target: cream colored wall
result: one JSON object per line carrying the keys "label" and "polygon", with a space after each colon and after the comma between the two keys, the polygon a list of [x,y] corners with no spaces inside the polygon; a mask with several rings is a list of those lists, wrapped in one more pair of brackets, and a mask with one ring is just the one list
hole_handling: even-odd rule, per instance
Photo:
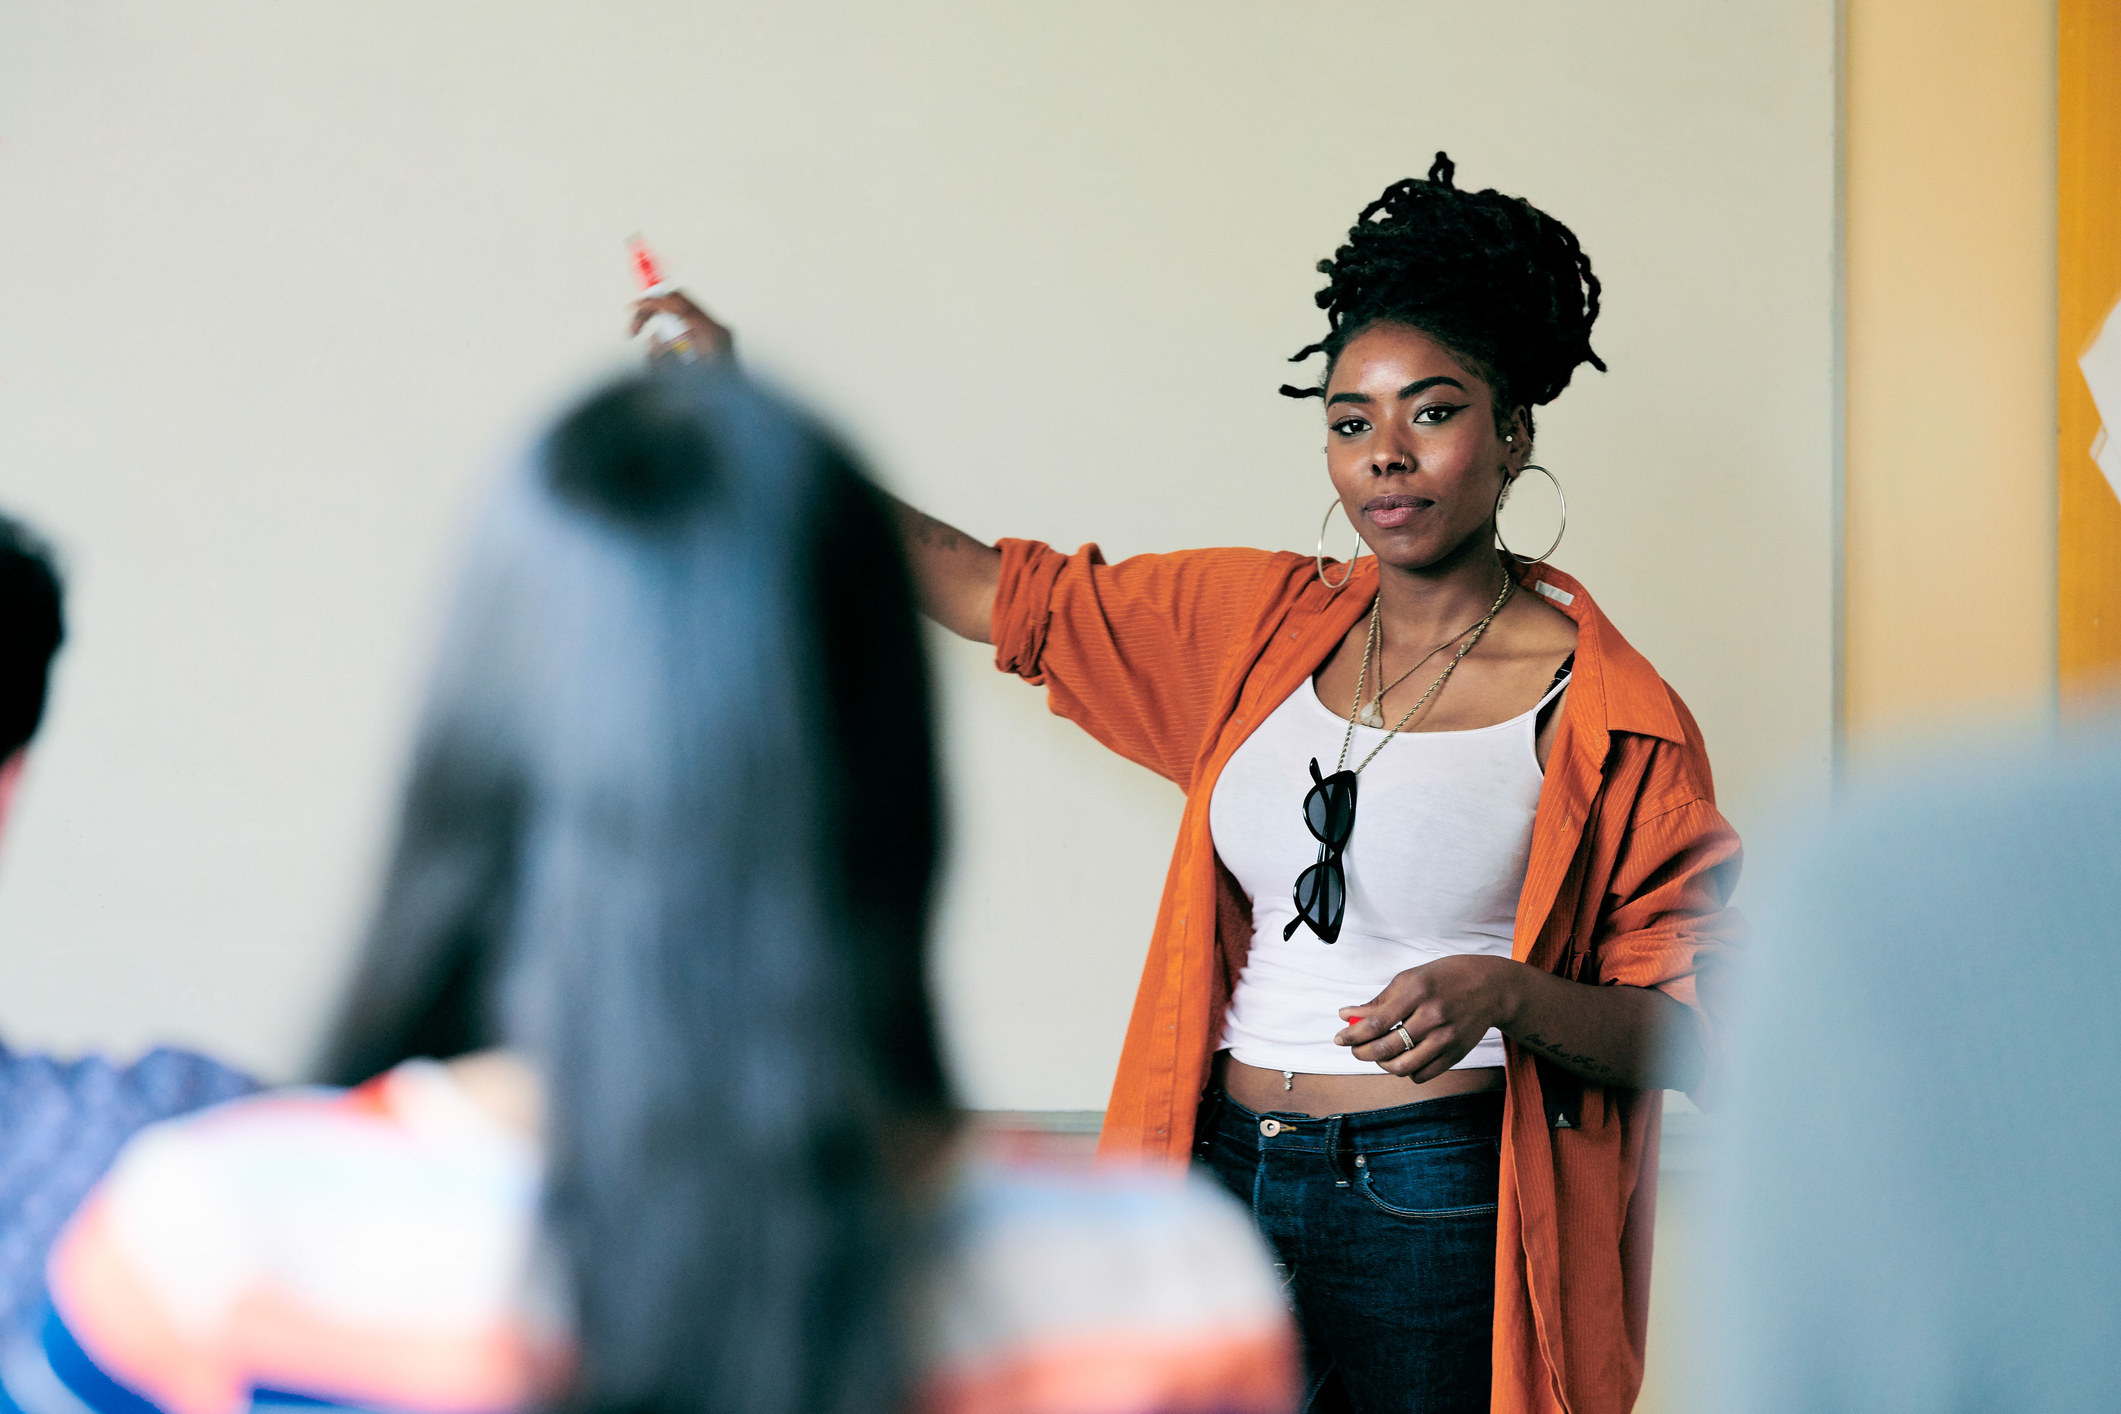
{"label": "cream colored wall", "polygon": [[[1572,526],[1558,562],[1581,577],[1696,709],[1741,828],[1786,794],[1824,791],[1833,725],[1833,13],[1830,1],[1459,4],[1358,0],[1317,11],[1253,0],[1158,4],[608,5],[221,0],[175,5],[0,0],[0,497],[56,534],[75,576],[75,637],[0,873],[0,1031],[25,1044],[189,1040],[284,1074],[301,1054],[358,926],[438,593],[466,504],[538,410],[619,346],[626,234],[640,227],[740,331],[748,358],[829,406],[902,492],[977,534],[1102,541],[1111,554],[1223,542],[1309,549],[1325,498],[1318,407],[1277,398],[1287,353],[1317,334],[1313,268],[1372,194],[1448,146],[1467,182],[1526,192],[1577,228],[1607,284],[1597,344],[1608,360],[1541,417],[1541,456],[1568,484]],[[1176,791],[1102,752],[967,645],[939,641],[958,832],[939,967],[950,1031],[974,1102],[1036,1109],[1101,1106],[1178,812]]]}
{"label": "cream colored wall", "polygon": [[1861,755],[1954,722],[1992,718],[2038,719],[2051,712],[2055,691],[2055,5],[2052,0],[1847,0],[1846,254],[1846,710],[1851,746]]}

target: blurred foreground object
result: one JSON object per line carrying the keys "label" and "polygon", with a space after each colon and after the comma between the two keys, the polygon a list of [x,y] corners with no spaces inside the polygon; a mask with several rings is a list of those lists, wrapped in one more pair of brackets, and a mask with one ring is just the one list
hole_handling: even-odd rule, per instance
{"label": "blurred foreground object", "polygon": [[2112,724],[2047,753],[1950,768],[1862,803],[1819,839],[1766,916],[1742,1004],[1716,1239],[1724,1293],[1714,1409],[1731,1413],[2041,1414],[2121,1408],[2121,911],[2121,737]]}
{"label": "blurred foreground object", "polygon": [[1295,1404],[1297,1343],[1265,1248],[1234,1200],[1164,1171],[1070,1173],[981,1162],[963,1134],[926,989],[930,904],[942,828],[923,641],[890,507],[845,448],[724,362],[664,363],[594,392],[561,418],[483,514],[432,677],[380,903],[311,1089],[258,1097],[151,1129],[131,1143],[55,1245],[37,1339],[0,1354],[0,1395],[33,1414],[226,1414],[298,1404],[442,1414],[544,1409],[679,1414],[1279,1414]]}
{"label": "blurred foreground object", "polygon": [[43,1289],[44,1261],[58,1233],[80,1199],[103,1177],[123,1145],[143,1127],[249,1093],[257,1087],[248,1077],[205,1056],[170,1048],[156,1048],[124,1066],[97,1055],[64,1060],[40,1053],[14,1053],[0,1043],[0,1338],[19,1329],[34,1315]]}
{"label": "blurred foreground object", "polygon": [[[247,1077],[203,1056],[159,1047],[125,1067],[98,1056],[63,1061],[48,1055],[13,1052],[0,1042],[0,1337],[22,1325],[42,1288],[44,1259],[59,1229],[78,1201],[105,1172],[122,1144],[143,1126],[246,1093],[255,1087]],[[26,525],[0,514],[0,835],[44,715],[51,667],[65,638],[63,584],[52,554]]]}

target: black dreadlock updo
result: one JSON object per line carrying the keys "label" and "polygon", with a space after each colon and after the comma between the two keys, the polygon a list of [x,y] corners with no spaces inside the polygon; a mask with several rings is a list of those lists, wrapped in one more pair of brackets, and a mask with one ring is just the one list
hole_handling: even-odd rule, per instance
{"label": "black dreadlock updo", "polygon": [[1333,362],[1359,333],[1379,322],[1400,323],[1424,331],[1479,368],[1493,389],[1498,426],[1517,408],[1547,404],[1566,388],[1578,364],[1607,368],[1589,344],[1590,331],[1599,311],[1601,286],[1571,230],[1526,201],[1490,189],[1468,193],[1453,186],[1455,163],[1438,151],[1427,178],[1397,181],[1363,209],[1345,244],[1316,268],[1330,278],[1315,300],[1328,314],[1330,330],[1324,339],[1297,352],[1292,363],[1324,351],[1328,370],[1315,387],[1281,386],[1289,397],[1323,397]]}

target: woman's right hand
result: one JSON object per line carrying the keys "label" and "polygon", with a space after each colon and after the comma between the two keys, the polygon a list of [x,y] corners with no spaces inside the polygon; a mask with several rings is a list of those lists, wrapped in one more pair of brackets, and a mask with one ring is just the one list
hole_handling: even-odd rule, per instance
{"label": "woman's right hand", "polygon": [[733,332],[714,319],[681,290],[666,294],[639,297],[634,303],[630,334],[638,335],[649,320],[658,313],[667,313],[683,321],[701,358],[707,361],[717,361],[733,357]]}
{"label": "woman's right hand", "polygon": [[[923,612],[958,635],[980,643],[991,641],[991,614],[999,580],[1000,552],[893,498],[892,502]],[[637,336],[651,317],[666,312],[683,320],[695,347],[704,360],[716,361],[733,357],[733,334],[680,290],[662,295],[641,297],[635,301],[631,332]]]}

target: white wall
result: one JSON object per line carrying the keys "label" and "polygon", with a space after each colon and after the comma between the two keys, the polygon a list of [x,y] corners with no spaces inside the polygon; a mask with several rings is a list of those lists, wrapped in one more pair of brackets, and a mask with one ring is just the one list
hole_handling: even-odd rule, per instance
{"label": "white wall", "polygon": [[[193,1041],[281,1074],[298,1065],[361,919],[438,592],[467,500],[539,409],[614,351],[628,285],[621,241],[638,227],[741,334],[745,354],[830,408],[904,494],[977,534],[1102,541],[1109,554],[1223,542],[1309,549],[1326,498],[1318,407],[1276,397],[1285,355],[1317,334],[1313,269],[1374,191],[1449,147],[1465,182],[1525,193],[1576,227],[1607,285],[1597,345],[1609,361],[1541,416],[1541,457],[1569,486],[1572,524],[1558,562],[1580,576],[1697,710],[1741,829],[1777,794],[1823,788],[1831,728],[1833,27],[1832,0],[1274,4],[462,4],[0,0],[0,499],[56,536],[73,570],[75,635],[0,874],[0,1028],[18,1045]],[[958,842],[940,965],[953,1037],[975,1103],[1060,1108],[1101,1105],[1180,805],[1172,788],[1103,753],[967,644],[942,641]]]}

